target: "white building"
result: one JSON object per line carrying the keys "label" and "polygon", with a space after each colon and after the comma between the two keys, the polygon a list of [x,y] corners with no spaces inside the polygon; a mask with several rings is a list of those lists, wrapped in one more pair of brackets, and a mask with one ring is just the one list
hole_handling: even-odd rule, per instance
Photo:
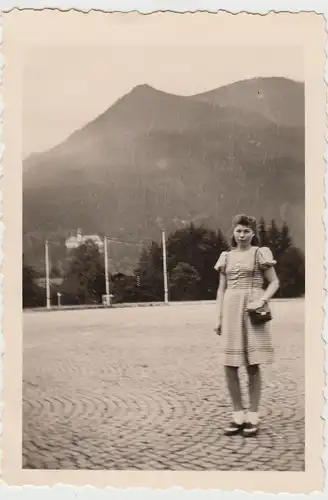
{"label": "white building", "polygon": [[102,238],[98,235],[84,235],[80,229],[78,229],[75,235],[71,235],[66,239],[65,244],[67,250],[72,250],[77,248],[88,241],[92,240],[101,252],[102,250],[103,252],[104,243],[103,238]]}

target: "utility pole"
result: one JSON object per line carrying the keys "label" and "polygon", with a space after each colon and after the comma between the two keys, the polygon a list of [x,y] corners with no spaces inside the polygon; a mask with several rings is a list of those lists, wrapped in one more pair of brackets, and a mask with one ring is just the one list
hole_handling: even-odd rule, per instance
{"label": "utility pole", "polygon": [[49,247],[48,240],[46,240],[45,243],[45,260],[46,280],[46,305],[47,309],[50,309],[51,305],[50,286],[50,274],[49,255]]}
{"label": "utility pole", "polygon": [[162,229],[162,238],[163,258],[163,266],[164,286],[164,300],[165,304],[168,304],[168,284],[167,267],[167,263],[166,246],[166,242],[165,231],[166,230]]}
{"label": "utility pole", "polygon": [[106,305],[109,305],[109,293],[110,295],[109,284],[108,265],[108,251],[107,242],[107,238],[105,235],[104,240],[104,259],[105,275],[105,279],[106,299]]}

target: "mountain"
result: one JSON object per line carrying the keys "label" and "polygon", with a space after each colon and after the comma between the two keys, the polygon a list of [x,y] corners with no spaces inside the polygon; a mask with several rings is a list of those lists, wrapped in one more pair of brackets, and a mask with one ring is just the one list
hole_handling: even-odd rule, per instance
{"label": "mountain", "polygon": [[244,110],[255,111],[259,113],[271,121],[280,125],[295,127],[304,126],[305,114],[304,84],[283,78],[275,78],[260,78],[237,82],[215,90],[194,96],[193,99],[219,106],[233,106]]}
{"label": "mountain", "polygon": [[[213,228],[229,229],[232,216],[239,211],[279,221],[287,220],[295,242],[304,248],[304,84],[281,78],[258,78],[235,83],[195,96],[180,96],[164,93],[146,85],[140,85],[124,96],[93,121],[71,135],[67,140],[46,152],[32,155],[23,164],[23,222],[25,255],[36,264],[43,258],[43,238],[48,237],[58,240],[64,238],[71,230],[82,228],[85,233],[104,233],[112,237],[128,241],[159,239],[161,224],[169,232],[187,222],[203,223]],[[121,270],[133,266],[140,246],[113,243],[111,247],[112,262]]]}

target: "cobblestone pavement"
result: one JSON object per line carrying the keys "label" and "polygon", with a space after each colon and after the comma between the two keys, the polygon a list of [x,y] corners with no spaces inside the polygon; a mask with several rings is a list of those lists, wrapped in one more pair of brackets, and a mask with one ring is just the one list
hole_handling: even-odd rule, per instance
{"label": "cobblestone pavement", "polygon": [[[72,469],[268,470],[304,470],[304,303],[300,301],[274,303],[273,337],[276,348],[276,364],[263,370],[264,386],[263,390],[261,430],[257,438],[225,437],[222,432],[230,417],[230,405],[223,374],[220,340],[213,332],[215,309],[213,304],[103,310],[92,310],[40,313],[25,313],[24,319],[23,416],[23,468]],[[246,398],[245,372],[242,368],[243,390]]]}

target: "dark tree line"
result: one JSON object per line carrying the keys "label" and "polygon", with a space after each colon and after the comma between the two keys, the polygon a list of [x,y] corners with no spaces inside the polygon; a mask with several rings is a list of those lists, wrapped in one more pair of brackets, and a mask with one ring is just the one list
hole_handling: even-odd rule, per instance
{"label": "dark tree line", "polygon": [[37,278],[37,274],[35,270],[25,262],[24,255],[23,255],[22,278],[22,297],[23,307],[37,307],[38,305],[42,305],[42,296],[41,298],[42,291],[38,285],[34,282]]}
{"label": "dark tree line", "polygon": [[283,297],[288,298],[303,296],[305,293],[305,257],[303,252],[293,244],[288,225],[285,222],[280,229],[272,219],[270,226],[267,228],[264,220],[261,218],[259,226],[259,242],[261,246],[266,246],[270,248],[277,262],[276,271],[280,281],[280,288],[277,294],[278,297]]}
{"label": "dark tree line", "polygon": [[[225,239],[220,230],[216,231],[190,224],[189,226],[175,231],[167,238],[167,262],[169,293],[170,300],[209,300],[215,298],[218,284],[218,276],[213,267],[221,252],[229,248],[229,242]],[[83,304],[100,303],[105,292],[104,266],[103,257],[98,248],[93,242],[89,241],[72,252],[65,270],[61,274],[56,266],[52,266],[51,277],[62,277],[62,283],[51,285],[52,304],[57,303],[57,293],[61,293],[61,304]],[[110,289],[114,302],[164,301],[162,246],[153,241],[149,247],[143,249],[137,266],[132,275],[116,274],[109,276]],[[276,270],[279,277],[281,286],[277,295],[281,297],[299,297],[305,293],[305,260],[303,252],[293,244],[288,226],[285,222],[280,228],[273,219],[268,227],[262,218],[259,223],[258,232],[259,244],[270,248],[277,262]],[[37,275],[33,269],[23,261],[23,307],[45,306],[45,292],[36,282]]]}
{"label": "dark tree line", "polygon": [[[203,227],[196,227],[191,223],[187,228],[177,230],[167,238],[167,266],[169,282],[169,292],[171,300],[205,300],[215,298],[218,281],[217,273],[213,269],[214,264],[222,251],[229,248],[220,230],[216,232]],[[154,300],[164,300],[162,247],[154,242],[150,247],[144,250],[135,273],[140,279],[139,292],[139,301],[148,301],[151,294]]]}

